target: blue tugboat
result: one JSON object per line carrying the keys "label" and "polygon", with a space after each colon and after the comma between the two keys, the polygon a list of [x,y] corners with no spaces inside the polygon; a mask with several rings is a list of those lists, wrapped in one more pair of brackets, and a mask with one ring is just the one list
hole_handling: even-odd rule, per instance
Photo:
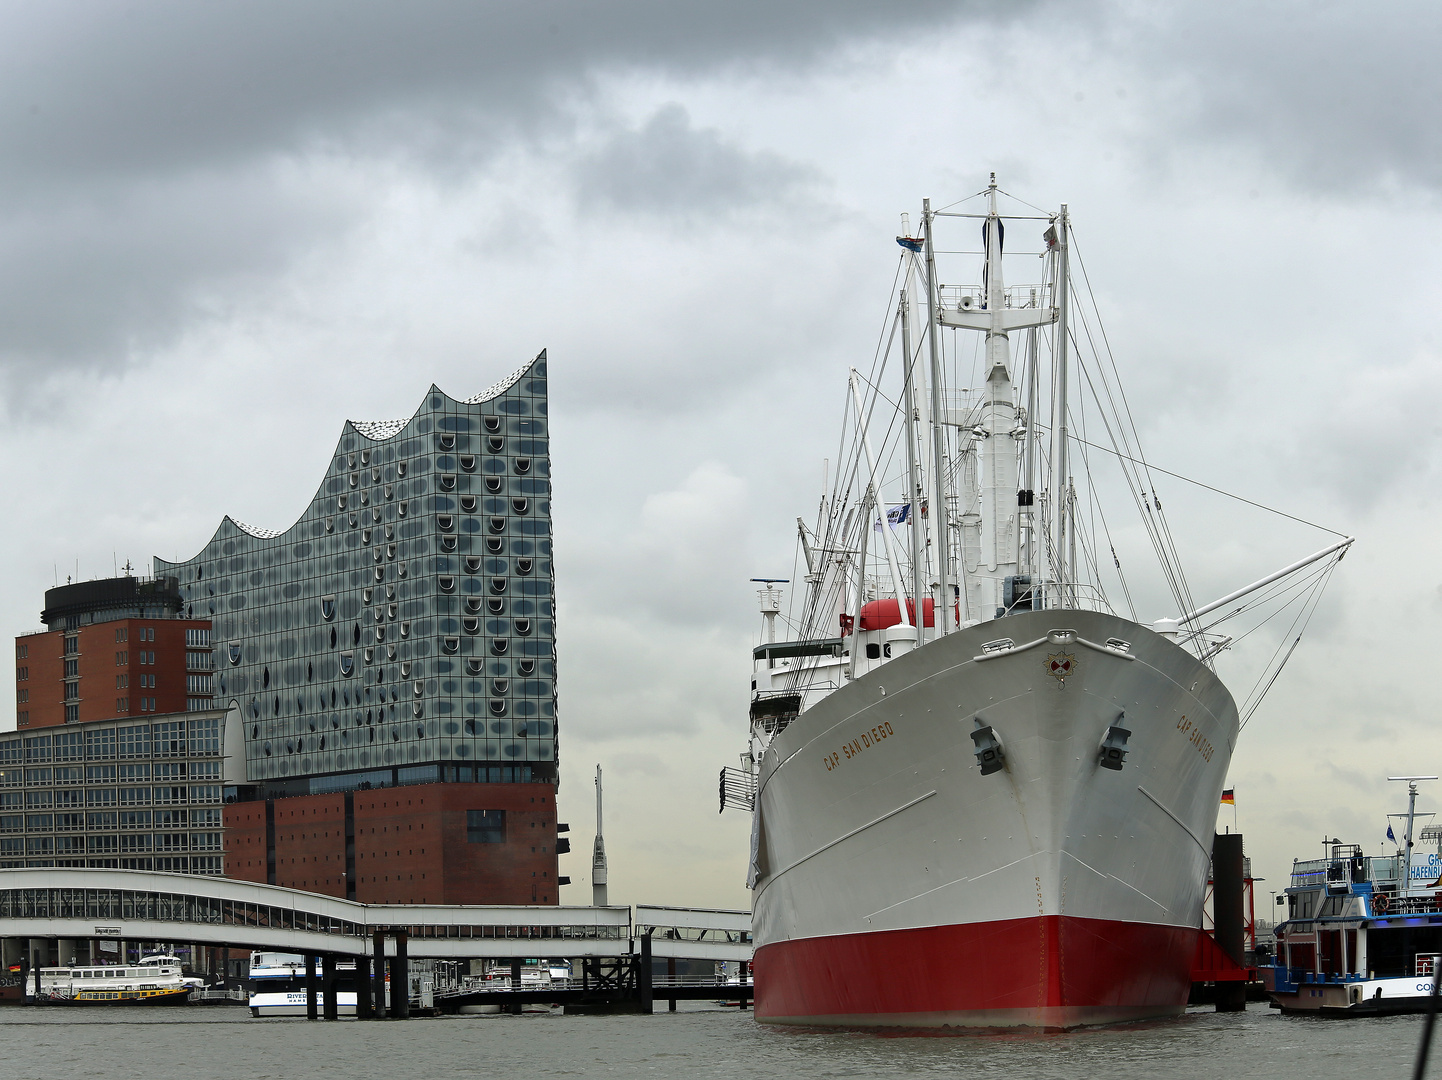
{"label": "blue tugboat", "polygon": [[[1273,965],[1259,970],[1273,1005],[1285,1012],[1329,1016],[1391,1015],[1426,1011],[1437,964],[1442,955],[1442,863],[1437,852],[1425,855],[1413,849],[1417,782],[1438,777],[1390,777],[1410,784],[1404,843],[1392,856],[1366,856],[1359,846],[1329,841],[1324,859],[1295,861],[1286,895],[1288,918],[1276,928],[1276,953]],[[1424,829],[1422,841],[1442,839],[1442,829]]]}

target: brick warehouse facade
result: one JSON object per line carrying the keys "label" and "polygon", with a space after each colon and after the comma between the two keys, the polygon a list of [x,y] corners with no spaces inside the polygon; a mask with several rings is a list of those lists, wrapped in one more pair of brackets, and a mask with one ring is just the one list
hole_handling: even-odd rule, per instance
{"label": "brick warehouse facade", "polygon": [[[31,708],[26,725],[77,724],[177,707],[169,684],[193,689],[189,641],[215,639],[202,680],[214,696],[182,698],[179,708],[210,707],[225,713],[225,874],[372,902],[552,904],[560,902],[557,855],[569,849],[555,811],[557,729],[545,354],[478,397],[459,402],[433,387],[409,420],[347,424],[321,487],[300,520],[283,533],[257,529],[226,518],[206,548],[185,563],[155,559],[156,578],[180,637],[130,619],[118,608],[68,614],[65,628],[17,639],[17,687],[62,684],[72,675],[88,686],[143,676],[144,693],[113,693],[90,711]],[[78,641],[80,657],[111,653],[104,676],[64,663]],[[146,671],[116,672],[127,647],[141,653]]]}

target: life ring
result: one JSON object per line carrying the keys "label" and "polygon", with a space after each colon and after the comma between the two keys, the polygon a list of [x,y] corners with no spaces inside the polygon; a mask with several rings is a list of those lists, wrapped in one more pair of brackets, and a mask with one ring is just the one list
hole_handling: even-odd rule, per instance
{"label": "life ring", "polygon": [[1374,913],[1378,915],[1384,915],[1388,912],[1389,906],[1389,899],[1387,894],[1383,893],[1374,893],[1372,899],[1372,905]]}

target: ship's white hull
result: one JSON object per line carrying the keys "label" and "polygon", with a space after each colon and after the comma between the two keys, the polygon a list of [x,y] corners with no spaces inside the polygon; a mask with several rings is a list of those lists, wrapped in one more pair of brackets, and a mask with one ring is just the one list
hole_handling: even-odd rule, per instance
{"label": "ship's white hull", "polygon": [[[1185,1007],[1219,799],[1238,725],[1235,703],[1215,675],[1182,648],[1135,623],[1091,611],[1022,613],[955,633],[887,663],[823,699],[775,737],[761,762],[754,917],[757,1018],[775,1022],[919,1026],[1071,1026],[1177,1013]],[[989,776],[979,773],[972,734],[978,717],[1002,738],[1007,767]],[[1130,730],[1126,762],[1118,772],[1098,765],[1100,744],[1113,724]],[[982,645],[1004,635],[1023,648],[981,661]],[[1070,630],[1078,640],[1058,645],[1047,639],[1051,630]]]}

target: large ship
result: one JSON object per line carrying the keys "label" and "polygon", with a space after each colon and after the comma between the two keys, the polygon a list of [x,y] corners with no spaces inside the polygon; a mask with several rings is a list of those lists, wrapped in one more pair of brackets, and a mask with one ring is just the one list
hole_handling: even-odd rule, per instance
{"label": "large ship", "polygon": [[[807,578],[787,616],[777,579],[758,579],[766,627],[754,657],[749,746],[739,769],[722,770],[722,804],[753,809],[751,863],[757,1019],[773,1022],[838,1025],[1067,1027],[1177,1014],[1187,1000],[1220,795],[1243,715],[1214,668],[1242,614],[1310,613],[1349,537],[1208,605],[1194,603],[1109,355],[1085,351],[1099,336],[1094,305],[1082,310],[1071,286],[1069,212],[1003,214],[995,177],[974,203],[924,213],[917,237],[904,217],[893,316],[868,376],[851,370],[842,456],[829,476],[814,529],[797,519]],[[1084,508],[1103,451],[1070,431],[1090,407],[1093,431],[1110,432],[1112,452],[1158,556],[1174,616],[1140,623],[1104,517]],[[933,229],[942,221],[980,226],[979,286],[940,285]],[[1005,231],[1037,238],[1021,258],[1043,270],[1037,284],[1004,283]],[[1261,673],[1262,694],[1291,650],[1280,651]],[[1068,394],[1069,381],[1088,388],[1091,399]],[[973,389],[954,385],[969,364]]]}

